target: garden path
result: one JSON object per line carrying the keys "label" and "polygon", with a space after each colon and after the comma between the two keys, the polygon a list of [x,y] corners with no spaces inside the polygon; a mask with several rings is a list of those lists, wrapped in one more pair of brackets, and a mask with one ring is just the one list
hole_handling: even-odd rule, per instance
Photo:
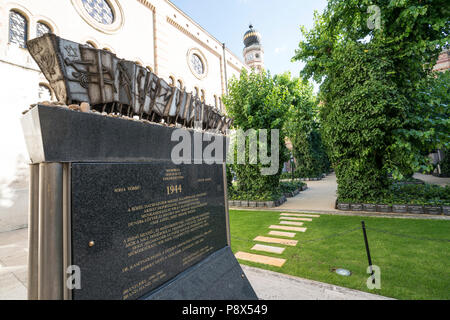
{"label": "garden path", "polygon": [[[285,237],[279,238],[260,236],[257,237],[252,241],[266,243],[264,244],[256,244],[251,248],[252,252],[267,252],[282,255],[286,248],[284,247],[268,245],[266,244],[275,244],[294,247],[298,245],[298,240],[284,239],[285,238],[291,238],[295,237],[296,233],[292,232],[283,232],[288,231],[306,232],[307,228],[301,228],[298,226],[303,226],[304,222],[298,222],[298,220],[303,221],[311,222],[313,218],[319,218],[319,215],[298,214],[292,213],[281,213],[279,225],[270,225],[268,235],[274,236]],[[246,261],[278,267],[282,267],[286,261],[286,259],[276,258],[258,254],[243,252],[236,252],[236,258]]]}
{"label": "garden path", "polygon": [[431,175],[426,175],[418,173],[416,173],[413,177],[417,179],[419,179],[425,182],[425,183],[441,185],[441,186],[450,185],[450,178],[444,178],[438,177]]}
{"label": "garden path", "polygon": [[276,208],[277,210],[322,211],[330,211],[337,212],[335,206],[337,186],[336,175],[333,173],[328,175],[323,179],[319,181],[307,181],[308,189],[302,192],[298,195],[292,198],[288,198],[288,201],[281,206]]}

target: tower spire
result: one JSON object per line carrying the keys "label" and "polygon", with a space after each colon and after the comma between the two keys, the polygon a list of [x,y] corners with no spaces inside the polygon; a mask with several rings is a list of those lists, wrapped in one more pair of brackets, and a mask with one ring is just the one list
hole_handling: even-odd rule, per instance
{"label": "tower spire", "polygon": [[261,43],[261,34],[256,30],[251,22],[250,22],[249,26],[249,30],[244,34],[243,43],[244,41],[244,51],[243,53],[245,62],[248,67],[257,71],[261,71],[264,67],[264,51],[263,47]]}

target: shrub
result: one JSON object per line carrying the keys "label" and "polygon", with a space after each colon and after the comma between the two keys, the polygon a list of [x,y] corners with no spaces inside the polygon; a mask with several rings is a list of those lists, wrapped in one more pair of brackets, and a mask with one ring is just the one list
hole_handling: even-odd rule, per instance
{"label": "shrub", "polygon": [[450,186],[443,187],[438,185],[424,184],[392,184],[388,191],[378,197],[362,199],[346,198],[339,199],[340,202],[349,203],[355,203],[359,202],[364,203],[393,204],[429,205],[441,206],[444,205],[450,205]]}
{"label": "shrub", "polygon": [[[229,95],[224,97],[224,103],[226,107],[228,115],[234,119],[234,129],[242,129],[244,132],[250,129],[255,129],[258,134],[260,129],[264,129],[268,130],[275,129],[280,130],[279,141],[270,141],[271,137],[270,132],[268,135],[268,144],[274,143],[278,143],[280,148],[279,161],[279,165],[287,161],[284,139],[283,128],[289,104],[289,94],[285,87],[279,85],[277,81],[269,74],[264,71],[260,74],[243,70],[239,79],[231,79],[229,87]],[[258,164],[250,164],[233,164],[229,165],[231,170],[236,174],[237,182],[233,187],[232,193],[236,200],[265,200],[269,201],[278,199],[280,194],[279,183],[282,167],[278,168],[278,172],[273,175],[262,175],[261,170],[264,166],[258,160]],[[245,153],[248,161],[249,143],[247,141]],[[232,151],[236,157],[237,151]]]}
{"label": "shrub", "polygon": [[300,189],[306,184],[302,182],[297,182],[293,181],[295,182],[280,182],[280,189],[282,193],[290,193]]}
{"label": "shrub", "polygon": [[367,11],[368,1],[349,0],[345,1],[329,1],[323,15],[316,15],[314,28],[308,32],[303,28],[304,40],[300,42],[299,47],[293,60],[303,60],[306,64],[301,74],[307,78],[312,77],[321,84],[319,97],[323,103],[320,112],[321,132],[338,179],[338,197],[360,201],[382,197],[389,189],[388,175],[392,174],[396,179],[411,175],[416,169],[430,170],[431,166],[427,155],[431,150],[445,147],[449,141],[450,125],[448,103],[448,71],[443,76],[431,74],[433,65],[442,49],[448,47],[450,25],[446,3],[442,0],[418,2],[414,0],[394,1],[376,1],[382,12],[382,25],[375,29],[366,27],[370,15]]}

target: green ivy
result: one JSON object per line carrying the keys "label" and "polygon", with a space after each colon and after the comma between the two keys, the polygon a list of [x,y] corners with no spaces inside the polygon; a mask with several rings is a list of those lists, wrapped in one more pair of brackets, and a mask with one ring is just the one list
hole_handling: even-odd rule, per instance
{"label": "green ivy", "polygon": [[[302,29],[305,40],[300,42],[294,61],[300,60],[307,63],[301,74],[306,78],[311,77],[321,84],[319,97],[323,104],[320,109],[320,130],[337,176],[339,198],[360,201],[382,197],[390,191],[389,174],[396,179],[411,175],[416,170],[430,171],[432,167],[427,154],[432,150],[448,146],[449,137],[448,92],[448,83],[431,73],[433,65],[441,51],[448,45],[450,30],[450,8],[445,0],[391,0],[330,0],[323,15],[316,14],[314,28],[309,31]],[[370,30],[366,24],[371,14],[366,12],[369,5],[376,5],[380,8],[381,29]]]}
{"label": "green ivy", "polygon": [[286,134],[293,146],[293,155],[296,160],[295,169],[295,177],[308,178],[318,177],[330,170],[330,163],[323,144],[319,129],[320,125],[318,119],[318,103],[317,98],[313,92],[313,86],[309,83],[298,78],[291,79],[290,73],[286,73],[277,77],[279,83],[286,87],[290,94],[291,100],[291,104],[285,125]]}
{"label": "green ivy", "polygon": [[[229,88],[229,93],[223,100],[227,110],[228,115],[234,119],[233,125],[235,129],[241,129],[245,131],[253,129],[259,133],[260,129],[270,130],[275,129],[280,130],[280,140],[275,142],[270,141],[270,132],[268,135],[268,144],[275,143],[279,143],[280,149],[279,161],[280,165],[279,172],[274,175],[266,176],[261,174],[261,168],[264,167],[259,160],[257,165],[246,164],[242,165],[236,164],[228,164],[229,169],[235,173],[237,181],[235,185],[229,190],[230,198],[234,200],[249,200],[270,201],[279,199],[281,195],[279,183],[282,167],[281,165],[288,159],[284,140],[285,135],[283,130],[287,112],[290,104],[290,99],[288,90],[282,86],[268,73],[264,71],[260,74],[243,70],[239,79],[234,78],[230,81]],[[246,159],[248,159],[249,146],[247,142],[246,147]]]}
{"label": "green ivy", "polygon": [[450,205],[450,186],[441,187],[443,186],[427,184],[393,184],[386,193],[377,197],[364,199],[364,201],[354,198],[339,198],[339,202],[346,203],[355,203],[384,204],[391,204],[389,205],[398,204],[422,205],[445,206]]}

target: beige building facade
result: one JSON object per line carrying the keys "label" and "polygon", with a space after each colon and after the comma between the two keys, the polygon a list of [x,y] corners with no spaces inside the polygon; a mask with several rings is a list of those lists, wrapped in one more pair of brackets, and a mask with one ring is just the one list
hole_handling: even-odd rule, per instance
{"label": "beige building facade", "polygon": [[2,110],[0,120],[0,149],[2,153],[0,160],[0,232],[15,229],[26,225],[27,183],[27,166],[28,160],[20,123],[20,115],[30,104],[42,101],[54,100],[55,96],[44,77],[26,49],[26,41],[50,31],[63,38],[113,52],[120,58],[135,61],[141,65],[148,68],[174,86],[183,87],[186,91],[196,93],[210,105],[223,111],[222,96],[227,92],[227,80],[239,76],[242,69],[247,67],[239,57],[223,46],[221,42],[168,0],[0,0],[0,98]]}

